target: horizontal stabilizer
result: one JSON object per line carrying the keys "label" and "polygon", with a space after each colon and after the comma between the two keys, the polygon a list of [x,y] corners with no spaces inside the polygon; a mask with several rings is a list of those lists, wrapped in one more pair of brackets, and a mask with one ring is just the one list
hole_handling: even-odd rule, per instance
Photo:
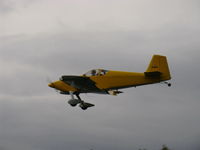
{"label": "horizontal stabilizer", "polygon": [[153,71],[155,72],[144,72],[145,76],[148,77],[160,77],[162,73],[158,71]]}

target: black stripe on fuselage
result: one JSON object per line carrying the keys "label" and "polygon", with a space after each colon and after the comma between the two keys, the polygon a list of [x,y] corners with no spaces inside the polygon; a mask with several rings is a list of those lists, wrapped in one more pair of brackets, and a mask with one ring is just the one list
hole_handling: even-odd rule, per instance
{"label": "black stripe on fuselage", "polygon": [[73,87],[77,89],[80,93],[84,93],[97,92],[97,93],[102,92],[102,90],[96,87],[96,83],[89,78],[90,77],[78,76],[62,76],[60,79],[60,80]]}

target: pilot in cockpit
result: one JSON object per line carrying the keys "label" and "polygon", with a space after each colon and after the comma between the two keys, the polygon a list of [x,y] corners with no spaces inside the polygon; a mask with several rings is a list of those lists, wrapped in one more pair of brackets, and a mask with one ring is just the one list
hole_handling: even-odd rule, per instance
{"label": "pilot in cockpit", "polygon": [[101,76],[105,75],[108,71],[107,70],[99,69],[93,69],[93,70],[86,72],[88,73],[83,74],[83,76]]}
{"label": "pilot in cockpit", "polygon": [[96,70],[92,70],[91,73],[92,76],[95,76],[96,74]]}

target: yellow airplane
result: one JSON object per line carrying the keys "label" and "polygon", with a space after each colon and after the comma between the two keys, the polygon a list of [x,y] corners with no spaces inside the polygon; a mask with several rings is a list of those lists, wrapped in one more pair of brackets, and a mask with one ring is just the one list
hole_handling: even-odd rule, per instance
{"label": "yellow airplane", "polygon": [[[67,75],[61,76],[61,78],[57,81],[50,83],[48,86],[55,89],[60,91],[60,94],[64,94],[71,95],[71,99],[67,102],[72,106],[76,106],[78,104],[84,110],[85,110],[89,107],[91,107],[95,105],[93,104],[87,103],[82,100],[79,95],[82,93],[92,93],[105,94],[116,95],[122,93],[122,92],[118,90],[120,89],[139,86],[157,83],[163,82],[169,86],[171,86],[171,84],[165,81],[172,79],[171,78],[166,56],[156,55],[154,55],[146,71],[142,73],[130,72],[116,71],[100,69],[94,69],[84,74],[79,76],[71,75]],[[77,99],[74,98],[74,95],[76,95]]]}

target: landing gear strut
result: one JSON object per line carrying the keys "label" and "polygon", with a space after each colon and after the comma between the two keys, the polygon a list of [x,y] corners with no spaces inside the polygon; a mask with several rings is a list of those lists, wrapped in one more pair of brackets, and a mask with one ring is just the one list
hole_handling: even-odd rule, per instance
{"label": "landing gear strut", "polygon": [[77,99],[74,98],[73,92],[70,91],[69,94],[70,92],[71,99],[67,102],[73,107],[74,107],[78,104],[81,103],[82,99],[81,101],[80,97]]}
{"label": "landing gear strut", "polygon": [[87,103],[82,100],[79,95],[79,93],[75,93],[75,94],[77,98],[76,100],[74,97],[74,92],[70,92],[72,91],[68,92],[70,93],[71,99],[67,102],[73,107],[75,107],[78,103],[79,105],[79,107],[84,110],[85,110],[90,107],[93,107],[95,105],[93,104]]}

